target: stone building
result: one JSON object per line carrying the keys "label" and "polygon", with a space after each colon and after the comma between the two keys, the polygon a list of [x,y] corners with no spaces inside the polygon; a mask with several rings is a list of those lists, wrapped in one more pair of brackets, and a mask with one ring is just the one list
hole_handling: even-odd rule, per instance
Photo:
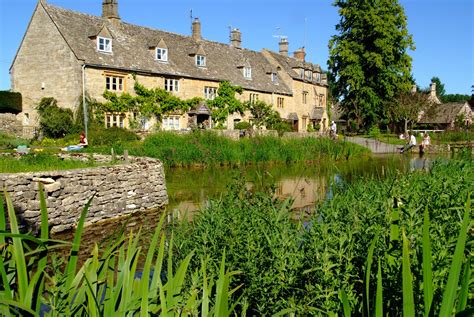
{"label": "stone building", "polygon": [[[327,127],[326,99],[327,93],[327,81],[319,66],[305,61],[305,48],[297,50],[292,57],[288,56],[288,42],[285,38],[280,41],[279,53],[265,49],[258,52],[242,48],[242,33],[237,29],[231,29],[230,43],[226,44],[205,40],[201,34],[201,22],[196,18],[192,24],[192,35],[186,36],[124,23],[119,17],[117,0],[102,0],[102,17],[84,14],[60,8],[39,0],[10,70],[13,90],[23,94],[23,111],[19,115],[25,129],[37,125],[38,120],[35,107],[42,97],[54,97],[61,107],[76,108],[83,93],[100,102],[106,101],[102,96],[105,90],[134,93],[135,79],[148,88],[162,87],[183,99],[198,97],[213,99],[221,81],[228,81],[243,88],[243,94],[237,97],[243,101],[262,100],[271,105],[280,113],[281,117],[291,122],[297,131],[306,131],[309,124],[320,123],[322,129]],[[187,113],[164,116],[161,125],[163,129],[175,130],[188,128],[190,122],[213,122],[206,104],[202,103],[198,108]],[[129,114],[114,113],[106,115],[106,126],[128,127]],[[232,130],[235,122],[252,119],[247,115],[242,116],[235,114],[228,118],[227,127]],[[150,129],[154,123],[145,119],[141,122],[143,129]]]}

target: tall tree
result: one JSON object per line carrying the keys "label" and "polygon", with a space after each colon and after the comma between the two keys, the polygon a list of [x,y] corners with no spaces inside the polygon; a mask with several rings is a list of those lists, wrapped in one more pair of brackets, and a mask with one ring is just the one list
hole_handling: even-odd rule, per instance
{"label": "tall tree", "polygon": [[437,76],[431,78],[431,82],[436,84],[436,93],[438,97],[442,100],[446,92],[445,90],[445,86]]}
{"label": "tall tree", "polygon": [[391,101],[387,103],[387,114],[391,122],[398,123],[403,121],[405,133],[408,129],[408,125],[417,122],[421,113],[427,114],[431,114],[432,108],[432,103],[430,103],[428,97],[425,93],[421,92],[403,92]]}
{"label": "tall tree", "polygon": [[338,7],[341,18],[335,29],[340,33],[333,36],[329,42],[330,56],[328,63],[330,79],[334,84],[335,97],[341,100],[343,111],[360,126],[368,127],[387,119],[385,105],[401,92],[408,92],[413,84],[410,78],[411,68],[411,57],[407,54],[408,49],[414,49],[412,37],[408,32],[406,18],[403,7],[395,0],[336,0],[333,5]]}

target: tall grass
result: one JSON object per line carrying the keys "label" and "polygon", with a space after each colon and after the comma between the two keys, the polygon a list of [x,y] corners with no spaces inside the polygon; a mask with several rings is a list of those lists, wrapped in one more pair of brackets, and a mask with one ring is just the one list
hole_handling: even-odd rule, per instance
{"label": "tall grass", "polygon": [[[166,166],[188,166],[196,164],[203,165],[241,165],[265,162],[288,163],[294,162],[317,161],[328,159],[341,160],[361,155],[369,151],[352,143],[334,142],[325,138],[283,139],[276,137],[263,137],[247,138],[236,141],[217,135],[211,132],[199,132],[182,135],[178,135],[174,133],[161,132],[147,137],[141,145],[135,146],[128,151],[134,155],[143,155],[161,159]],[[120,147],[119,151],[124,150]]]}
{"label": "tall grass", "polygon": [[0,173],[7,173],[30,172],[40,171],[61,170],[92,167],[98,166],[100,165],[96,163],[92,159],[86,162],[72,159],[63,159],[53,154],[45,153],[32,153],[24,155],[20,157],[0,156]]}
{"label": "tall grass", "polygon": [[[354,314],[370,316],[374,314],[404,315],[440,315],[447,297],[448,316],[453,308],[460,312],[473,308],[474,294],[468,291],[474,286],[471,277],[472,232],[467,231],[465,216],[472,212],[470,202],[474,180],[474,164],[469,159],[435,163],[430,173],[419,172],[391,177],[384,181],[364,179],[351,185],[343,184],[336,187],[334,197],[320,205],[311,221],[302,224],[289,221],[288,203],[275,200],[271,194],[249,192],[243,184],[232,187],[228,194],[213,202],[193,218],[193,223],[183,223],[174,228],[176,253],[180,258],[192,250],[196,255],[209,256],[209,273],[215,272],[225,247],[226,264],[232,269],[243,272],[233,282],[244,285],[236,292],[248,306],[250,315],[268,315],[278,312],[308,315]],[[448,277],[449,270],[456,270],[450,275],[460,276],[451,283]],[[190,268],[199,268],[200,262],[190,261]],[[452,290],[451,295],[443,291],[448,289]]]}
{"label": "tall grass", "polygon": [[[190,288],[183,288],[185,276],[191,274],[188,268],[194,253],[188,254],[183,261],[176,263],[169,245],[173,244],[172,239],[168,242],[162,227],[165,219],[163,215],[151,239],[147,253],[143,254],[140,244],[140,232],[121,236],[112,244],[101,251],[96,244],[91,254],[83,264],[78,265],[78,254],[84,222],[92,198],[84,207],[78,221],[75,235],[66,265],[55,257],[54,249],[66,246],[65,242],[48,239],[47,213],[44,193],[40,184],[41,234],[39,238],[19,232],[12,201],[7,192],[4,193],[10,226],[7,231],[3,207],[3,200],[0,199],[0,288],[0,316],[96,316],[150,316],[197,316],[201,308],[206,313],[201,316],[231,316],[236,304],[230,306],[229,299],[235,291],[229,289],[231,278],[240,272],[225,270],[225,258],[220,262],[218,274],[206,276],[199,287],[199,280]],[[144,257],[144,267],[138,265]],[[205,263],[201,270],[206,271]]]}

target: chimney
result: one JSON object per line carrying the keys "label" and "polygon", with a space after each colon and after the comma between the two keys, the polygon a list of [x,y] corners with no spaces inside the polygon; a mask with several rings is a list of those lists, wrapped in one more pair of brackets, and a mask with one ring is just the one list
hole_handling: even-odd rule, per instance
{"label": "chimney", "polygon": [[282,37],[280,38],[279,47],[279,52],[281,55],[288,56],[288,49],[289,45],[288,41],[286,37]]}
{"label": "chimney", "polygon": [[120,18],[118,12],[118,5],[117,0],[103,0],[102,7],[102,17],[111,20],[120,20]]}
{"label": "chimney", "polygon": [[430,85],[430,96],[432,97],[436,97],[436,83],[432,82]]}
{"label": "chimney", "polygon": [[305,52],[305,48],[303,47],[299,49],[293,53],[293,57],[299,60],[304,61],[305,59],[306,54]]}
{"label": "chimney", "polygon": [[241,34],[240,30],[235,28],[236,29],[232,29],[230,35],[230,45],[233,47],[237,48],[241,48]]}
{"label": "chimney", "polygon": [[192,38],[197,41],[201,40],[201,24],[199,19],[197,18],[195,18],[192,23]]}

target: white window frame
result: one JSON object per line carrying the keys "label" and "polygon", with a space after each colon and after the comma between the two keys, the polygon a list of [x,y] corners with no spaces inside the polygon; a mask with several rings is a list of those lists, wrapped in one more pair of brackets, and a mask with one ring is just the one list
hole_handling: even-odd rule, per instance
{"label": "white window frame", "polygon": [[300,71],[300,78],[303,79],[304,79],[305,73],[305,72],[304,68],[301,68]]}
{"label": "white window frame", "polygon": [[197,55],[196,54],[195,59],[196,66],[201,67],[205,67],[206,65],[206,56],[202,55]]}
{"label": "white window frame", "polygon": [[308,93],[307,91],[303,91],[302,96],[302,98],[303,104],[307,104]]}
{"label": "white window frame", "polygon": [[214,100],[217,95],[217,88],[215,87],[206,86],[205,88],[204,86],[204,96],[206,100]]}
{"label": "white window frame", "polygon": [[307,74],[308,80],[312,81],[313,77],[313,72],[312,71],[308,71]]}
{"label": "white window frame", "polygon": [[257,101],[259,100],[259,95],[255,93],[250,93],[249,96],[249,101],[252,105],[253,104]]}
{"label": "white window frame", "polygon": [[167,62],[168,60],[168,50],[167,48],[163,48],[157,47],[155,50],[155,59],[159,61]]}
{"label": "white window frame", "polygon": [[277,108],[284,108],[284,98],[282,97],[277,97]]}
{"label": "white window frame", "polygon": [[244,67],[243,70],[243,75],[245,79],[252,79],[252,71],[251,67]]}
{"label": "white window frame", "polygon": [[119,92],[123,92],[124,90],[124,77],[119,76],[107,75],[106,76],[106,90],[110,91]]}
{"label": "white window frame", "polygon": [[180,130],[180,117],[178,116],[164,116],[162,122],[162,126],[163,130],[168,130],[166,131],[173,130]]}
{"label": "white window frame", "polygon": [[180,80],[176,79],[165,78],[165,90],[169,92],[179,92],[179,81]]}
{"label": "white window frame", "polygon": [[316,80],[318,83],[321,82],[321,73],[316,73]]}
{"label": "white window frame", "polygon": [[273,83],[278,83],[279,81],[278,74],[274,72],[274,73],[271,74],[271,79]]}
{"label": "white window frame", "polygon": [[126,117],[124,113],[106,113],[105,116],[105,124],[106,128],[117,127],[121,128],[125,128],[125,117]]}
{"label": "white window frame", "polygon": [[97,40],[97,50],[101,52],[112,53],[112,39],[104,37],[98,37]]}

